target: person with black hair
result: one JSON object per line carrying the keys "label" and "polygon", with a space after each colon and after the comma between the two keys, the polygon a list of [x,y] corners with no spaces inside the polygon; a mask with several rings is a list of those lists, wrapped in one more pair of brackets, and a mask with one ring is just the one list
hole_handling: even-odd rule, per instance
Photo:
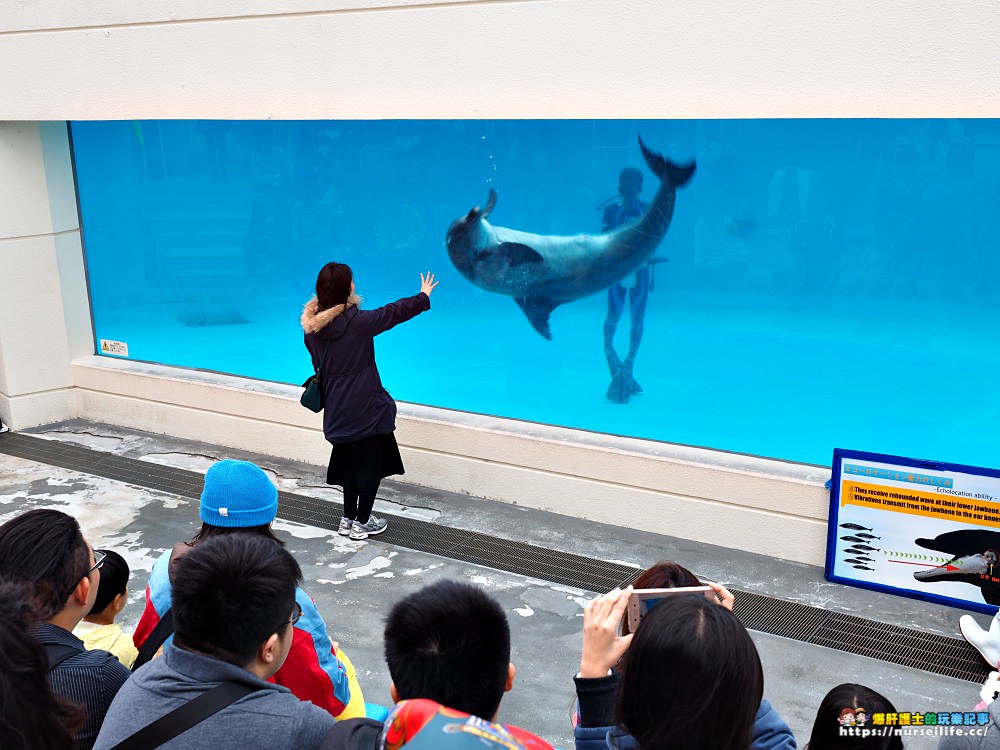
{"label": "person with black hair", "polygon": [[[281,667],[292,645],[295,621],[302,615],[295,596],[302,570],[285,547],[261,535],[239,533],[212,537],[197,545],[178,562],[173,592],[175,631],[174,645],[162,656],[139,669],[114,700],[97,741],[96,750],[112,749],[126,740],[138,747],[233,749],[259,748],[308,750],[316,748],[335,721],[325,710],[295,697],[287,688],[266,681]],[[208,703],[212,711],[201,707]]]}
{"label": "person with black hair", "polygon": [[0,528],[0,578],[29,585],[30,601],[37,617],[31,632],[45,649],[48,663],[47,680],[53,692],[62,699],[85,708],[87,718],[75,735],[76,748],[90,749],[93,745],[112,699],[131,674],[112,654],[99,650],[87,651],[82,641],[71,633],[74,628],[92,608],[98,589],[103,555],[95,552],[82,535],[78,522],[71,516],[56,510],[38,509],[29,511],[6,522]]}
{"label": "person with black hair", "polygon": [[[642,618],[635,634],[621,636],[618,629],[632,590],[630,586],[596,598],[585,607],[580,671],[575,678],[582,726],[592,730],[586,734],[576,733],[576,750],[604,750],[609,747],[628,747],[640,750],[668,750],[681,747],[697,750],[749,750],[754,722],[763,696],[763,671],[757,651],[747,631],[731,611],[697,593],[668,595]],[[613,668],[621,660],[621,673]]]}
{"label": "person with black hair", "polygon": [[[861,733],[851,736],[841,736],[842,718],[846,713],[853,717],[860,715],[869,716],[875,713],[897,713],[896,709],[886,697],[868,687],[859,684],[845,683],[831,689],[824,698],[817,712],[809,742],[804,750],[903,750],[902,738],[894,732],[888,735],[872,733],[866,737]],[[945,746],[950,738],[942,738],[941,747]],[[975,743],[966,746],[973,747],[978,746],[979,737]]]}
{"label": "person with black hair", "polygon": [[[449,710],[471,715],[489,722],[495,722],[503,695],[512,688],[516,670],[510,661],[511,645],[509,624],[505,612],[498,602],[482,589],[462,582],[443,580],[420,589],[395,603],[388,614],[384,631],[385,655],[391,679],[390,694],[396,703],[419,700],[433,701]],[[320,750],[375,750],[383,724],[366,718],[337,723]],[[545,741],[517,727],[504,724],[503,728],[517,742],[533,748],[551,748]]]}
{"label": "person with black hair", "polygon": [[485,591],[473,585],[443,579],[399,600],[390,610],[384,631],[385,655],[391,679],[390,693],[395,701],[413,698],[428,698],[454,709],[492,720],[497,714],[503,694],[512,688],[516,670],[510,659],[511,647],[509,625],[503,608]]}
{"label": "person with black hair", "polygon": [[[658,259],[652,259],[637,270],[631,287],[619,282],[608,288],[608,305],[604,327],[604,349],[612,380],[605,394],[608,399],[617,403],[628,403],[632,395],[641,393],[643,389],[633,377],[633,368],[644,331],[645,311],[649,294],[653,287],[653,263]],[[643,215],[648,205],[639,198],[643,184],[643,175],[638,169],[627,167],[620,172],[618,192],[621,198],[610,205],[602,204],[603,212],[601,231],[605,233],[635,221]],[[614,338],[626,305],[626,298],[629,304],[630,322],[629,348],[624,362],[619,356],[614,345]]]}
{"label": "person with black hair", "polygon": [[80,638],[88,650],[96,649],[106,651],[116,656],[123,665],[130,668],[135,661],[138,654],[131,635],[124,633],[120,624],[115,622],[116,616],[121,613],[127,601],[130,570],[128,564],[121,555],[111,549],[96,550],[105,556],[100,569],[100,582],[94,604],[86,616],[73,630],[73,634]]}
{"label": "person with black hair", "polygon": [[[702,583],[690,570],[673,561],[661,561],[640,573],[632,584],[632,589],[646,589],[692,587],[708,585],[713,591],[705,594],[709,600],[731,611],[735,600],[733,594],[724,586],[711,582]],[[755,718],[751,734],[750,750],[796,750],[797,742],[789,726],[766,699],[762,699]],[[600,729],[580,725],[579,706],[575,720],[575,734],[578,744],[596,740],[600,748],[607,734]],[[627,636],[630,632],[628,618],[623,616],[619,622],[620,635]],[[616,668],[620,673],[623,667],[620,661]]]}
{"label": "person with black hair", "polygon": [[318,274],[315,295],[306,304],[300,318],[306,346],[311,355],[314,367],[321,377],[324,399],[323,426],[325,439],[332,444],[326,482],[343,488],[344,512],[337,532],[357,541],[384,532],[388,526],[386,521],[371,515],[379,485],[385,477],[405,472],[394,435],[396,404],[382,383],[375,360],[374,337],[430,309],[430,295],[438,283],[432,273],[420,274],[421,286],[419,293],[373,310],[361,310],[351,267],[331,261]]}
{"label": "person with black hair", "polygon": [[[161,647],[168,651],[173,638],[172,607],[173,585],[180,560],[198,546],[211,538],[239,533],[255,534],[283,546],[270,527],[278,510],[278,490],[266,473],[252,462],[224,459],[213,464],[206,473],[199,508],[202,526],[192,540],[178,543],[161,555],[154,564],[146,587],[146,605],[135,632],[134,641],[140,655],[134,668],[150,660]],[[296,600],[304,615],[294,624],[295,635],[291,651],[283,666],[269,679],[288,688],[299,698],[325,709],[335,718],[349,718],[365,715],[364,697],[353,665],[338,644],[332,641],[323,618],[309,594],[300,587],[296,591]]]}
{"label": "person with black hair", "polygon": [[84,711],[53,694],[46,679],[48,669],[46,650],[31,633],[31,623],[36,620],[30,584],[0,581],[0,746],[6,750],[71,750],[74,746],[74,735],[86,719]]}

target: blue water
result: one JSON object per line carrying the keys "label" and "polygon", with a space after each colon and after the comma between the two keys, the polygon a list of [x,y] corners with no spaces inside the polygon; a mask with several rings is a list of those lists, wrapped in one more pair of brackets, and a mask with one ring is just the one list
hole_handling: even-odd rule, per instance
{"label": "blue water", "polygon": [[[378,338],[377,353],[384,382],[397,400],[604,432],[826,465],[835,446],[992,467],[1000,466],[1000,403],[996,386],[1000,363],[1000,260],[1000,120],[839,120],[579,121],[76,122],[72,132],[96,337],[128,343],[130,358],[298,384],[311,372],[297,320],[322,264],[335,259],[353,266],[359,292],[370,308],[418,291],[420,271],[433,270],[441,280],[428,313]],[[697,174],[678,192],[672,225],[656,253],[670,260],[657,266],[634,375],[645,391],[620,405],[604,398],[611,377],[603,353],[604,293],[559,306],[551,315],[552,342],[541,338],[511,298],[479,289],[457,273],[444,247],[450,223],[498,191],[491,224],[542,234],[569,235],[600,231],[602,201],[616,195],[620,169],[632,165],[646,175],[642,197],[649,202],[658,182],[643,161],[635,138],[639,132],[650,147],[680,162],[697,159]],[[622,357],[628,348],[628,313],[619,324],[617,347]]]}

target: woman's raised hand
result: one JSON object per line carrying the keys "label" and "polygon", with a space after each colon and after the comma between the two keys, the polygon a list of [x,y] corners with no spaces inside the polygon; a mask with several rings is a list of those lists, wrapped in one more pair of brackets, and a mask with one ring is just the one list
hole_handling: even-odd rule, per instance
{"label": "woman's raised hand", "polygon": [[705,585],[709,586],[713,591],[714,595],[709,597],[719,604],[730,611],[732,611],[735,597],[725,586],[711,581],[706,581]]}
{"label": "woman's raised hand", "polygon": [[584,609],[583,640],[580,673],[581,678],[594,678],[606,676],[610,668],[617,664],[632,640],[632,634],[623,637],[618,634],[619,623],[627,606],[632,590],[631,585],[623,590],[618,588],[589,602]]}
{"label": "woman's raised hand", "polygon": [[434,288],[440,283],[434,279],[434,274],[430,272],[427,272],[426,276],[422,273],[420,274],[421,284],[421,292],[425,293],[429,297]]}

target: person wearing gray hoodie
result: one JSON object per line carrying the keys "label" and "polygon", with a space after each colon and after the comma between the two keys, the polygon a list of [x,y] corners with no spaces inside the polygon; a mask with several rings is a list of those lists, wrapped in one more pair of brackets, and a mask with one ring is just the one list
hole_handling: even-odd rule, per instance
{"label": "person wearing gray hoodie", "polygon": [[[189,748],[209,747],[215,750],[244,750],[251,748],[315,750],[335,722],[328,712],[294,696],[287,688],[267,681],[283,664],[291,646],[295,622],[302,613],[294,598],[301,571],[291,554],[272,539],[248,534],[233,534],[205,539],[178,562],[173,591],[175,634],[172,649],[140,668],[120,690],[108,712],[94,748],[109,750],[128,740],[136,747]],[[187,727],[196,702],[212,691],[232,698],[213,713]],[[162,719],[169,729],[166,741],[157,745],[149,738],[150,726]]]}

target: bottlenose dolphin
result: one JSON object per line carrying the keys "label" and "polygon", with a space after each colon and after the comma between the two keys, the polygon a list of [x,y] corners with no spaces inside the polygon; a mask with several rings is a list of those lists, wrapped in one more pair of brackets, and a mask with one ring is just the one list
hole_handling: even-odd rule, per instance
{"label": "bottlenose dolphin", "polygon": [[535,328],[544,338],[551,340],[549,316],[557,306],[603,290],[633,273],[649,260],[670,225],[674,208],[676,189],[688,182],[695,170],[695,162],[680,167],[647,148],[640,137],[639,144],[647,165],[661,180],[660,187],[646,211],[636,222],[600,235],[555,236],[534,234],[488,224],[486,220],[498,200],[492,188],[485,208],[476,207],[452,223],[447,234],[446,245],[450,259],[464,277],[480,288],[513,297]]}

